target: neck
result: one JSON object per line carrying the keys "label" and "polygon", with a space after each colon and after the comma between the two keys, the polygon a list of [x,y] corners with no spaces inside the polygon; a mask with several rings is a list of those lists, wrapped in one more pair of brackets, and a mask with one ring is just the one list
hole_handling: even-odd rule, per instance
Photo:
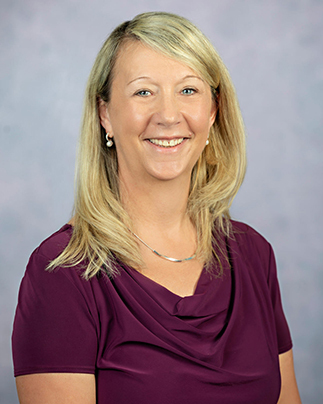
{"label": "neck", "polygon": [[120,180],[120,190],[122,202],[132,221],[134,227],[132,230],[142,235],[145,233],[144,229],[149,229],[164,233],[167,228],[167,232],[178,231],[192,224],[191,223],[186,212],[190,181],[183,182],[183,179],[168,181],[159,181],[157,180],[137,183],[124,181],[122,177]]}
{"label": "neck", "polygon": [[[197,242],[196,230],[187,213],[187,205],[190,183],[190,179],[179,178],[171,181],[159,181],[155,179],[137,182],[132,177],[132,181],[126,181],[120,175],[120,192],[123,205],[130,217],[132,224],[130,230],[140,238],[139,245],[142,256],[147,265],[151,266],[152,252],[148,249],[153,249],[163,255],[178,259],[182,262],[183,258],[193,257],[196,250]],[[145,244],[150,245],[147,248]]]}

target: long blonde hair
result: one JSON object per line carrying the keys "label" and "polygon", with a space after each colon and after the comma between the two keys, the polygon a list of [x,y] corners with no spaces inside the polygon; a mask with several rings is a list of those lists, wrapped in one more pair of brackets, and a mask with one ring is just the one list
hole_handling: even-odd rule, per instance
{"label": "long blonde hair", "polygon": [[189,21],[177,15],[161,12],[151,12],[138,15],[133,20],[122,23],[110,35],[100,50],[89,77],[85,97],[82,126],[77,165],[73,234],[68,245],[62,253],[49,265],[49,269],[59,266],[72,266],[83,262],[85,267],[84,276],[88,279],[104,269],[111,277],[116,273],[115,258],[138,269],[143,265],[136,239],[129,231],[131,221],[121,202],[119,192],[117,155],[115,147],[107,149],[104,130],[100,124],[98,106],[99,101],[109,102],[115,63],[121,46],[127,40],[139,41],[171,58],[183,62],[197,72],[210,85],[214,99],[218,108],[217,116],[209,134],[209,145],[205,148],[192,171],[191,184],[187,208],[188,213],[197,230],[198,249],[197,256],[209,267],[215,256],[220,261],[214,249],[221,237],[230,235],[229,208],[244,178],[246,164],[244,127],[234,88],[226,68],[209,40]]}

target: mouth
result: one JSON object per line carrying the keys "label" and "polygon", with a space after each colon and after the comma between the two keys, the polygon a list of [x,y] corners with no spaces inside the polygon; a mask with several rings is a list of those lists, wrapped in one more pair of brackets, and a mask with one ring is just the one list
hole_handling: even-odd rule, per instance
{"label": "mouth", "polygon": [[157,139],[148,139],[149,141],[150,142],[158,146],[160,146],[166,148],[172,147],[176,146],[180,144],[184,141],[184,138],[180,138],[176,139],[167,140]]}

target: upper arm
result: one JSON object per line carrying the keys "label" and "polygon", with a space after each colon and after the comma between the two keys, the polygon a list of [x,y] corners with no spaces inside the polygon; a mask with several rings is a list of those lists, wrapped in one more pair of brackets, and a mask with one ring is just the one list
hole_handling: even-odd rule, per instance
{"label": "upper arm", "polygon": [[12,345],[15,376],[30,374],[53,373],[78,373],[91,374],[95,373],[98,339],[97,327],[98,323],[98,311],[93,298],[93,293],[90,283],[81,279],[74,268],[68,269],[60,268],[52,272],[45,271],[48,260],[38,253],[32,255],[20,288],[18,303],[14,323],[12,338]]}
{"label": "upper arm", "polygon": [[43,373],[41,374],[34,374],[19,376],[16,379],[17,390],[20,404],[96,404],[95,377],[93,374],[70,373]]}
{"label": "upper arm", "polygon": [[294,368],[293,358],[293,354],[292,349],[286,352],[279,355],[279,360],[281,376],[281,391],[278,403],[276,404],[301,404],[301,401],[297,385]]}

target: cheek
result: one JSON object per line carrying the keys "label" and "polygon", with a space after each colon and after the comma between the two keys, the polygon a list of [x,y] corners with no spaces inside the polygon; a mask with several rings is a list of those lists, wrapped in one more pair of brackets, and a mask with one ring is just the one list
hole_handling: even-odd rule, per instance
{"label": "cheek", "polygon": [[209,129],[213,122],[212,119],[214,110],[212,100],[205,96],[206,97],[202,97],[196,102],[192,103],[189,107],[189,112],[192,118],[196,124],[202,128],[208,127],[207,128]]}
{"label": "cheek", "polygon": [[132,132],[139,134],[141,130],[143,130],[148,120],[146,111],[143,111],[137,107],[134,106],[130,103],[125,103],[122,107],[112,111],[111,116],[113,117],[111,121],[115,136],[130,136]]}
{"label": "cheek", "polygon": [[211,127],[213,122],[211,118],[211,114],[210,114],[206,112],[210,110],[209,106],[206,105],[195,109],[193,113],[191,114],[192,124],[194,121],[194,127],[195,125],[196,129],[202,132],[207,131],[209,131],[210,127]]}

